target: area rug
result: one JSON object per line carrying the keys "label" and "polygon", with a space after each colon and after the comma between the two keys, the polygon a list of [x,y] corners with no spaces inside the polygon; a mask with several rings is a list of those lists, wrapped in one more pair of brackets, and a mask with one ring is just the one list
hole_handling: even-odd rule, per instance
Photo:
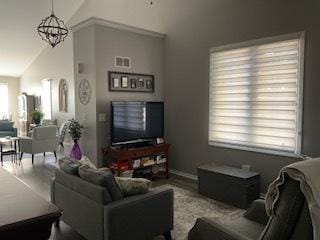
{"label": "area rug", "polygon": [[[174,229],[172,232],[172,236],[174,240],[186,240],[188,233],[195,223],[196,219],[200,217],[209,217],[223,223],[223,222],[236,219],[242,215],[244,211],[240,209],[231,206],[200,195],[197,193],[186,190],[169,184],[165,185],[174,190]],[[161,240],[165,238],[159,237],[153,240]]]}

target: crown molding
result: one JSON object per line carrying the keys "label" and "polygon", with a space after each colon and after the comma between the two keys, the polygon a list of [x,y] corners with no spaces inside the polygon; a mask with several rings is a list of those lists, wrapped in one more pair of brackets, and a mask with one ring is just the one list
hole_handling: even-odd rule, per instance
{"label": "crown molding", "polygon": [[81,22],[70,27],[71,32],[76,32],[87,27],[94,25],[98,25],[112,28],[120,30],[123,30],[131,32],[145,35],[160,38],[165,38],[165,34],[153,31],[140,28],[131,26],[124,24],[111,21],[99,18],[93,17],[91,17]]}

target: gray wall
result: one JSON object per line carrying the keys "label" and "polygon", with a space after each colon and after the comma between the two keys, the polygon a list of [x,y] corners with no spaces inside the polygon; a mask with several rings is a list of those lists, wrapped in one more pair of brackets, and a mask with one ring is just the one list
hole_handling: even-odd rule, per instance
{"label": "gray wall", "polygon": [[[101,162],[102,158],[101,149],[110,143],[110,101],[163,101],[163,80],[164,40],[161,38],[144,35],[122,30],[119,30],[104,26],[96,25],[95,29],[96,51],[96,75],[97,83],[96,87],[97,97],[97,114],[102,113],[106,113],[107,118],[107,122],[97,122],[98,130],[97,134],[98,144],[98,158]],[[116,71],[138,73],[151,74],[155,74],[155,93],[146,93],[114,92],[110,92],[108,88],[108,71]],[[131,58],[131,69],[115,67],[115,56],[125,56]],[[104,163],[99,162],[99,166]]]}
{"label": "gray wall", "polygon": [[172,144],[170,168],[190,174],[195,174],[198,165],[209,162],[216,162],[239,167],[243,164],[250,164],[253,169],[261,173],[262,179],[262,192],[266,191],[268,185],[276,176],[279,170],[284,166],[294,162],[298,159],[218,147],[208,146],[208,91],[209,61],[209,48],[226,44],[301,31],[306,31],[306,44],[303,127],[303,140],[302,153],[314,156],[320,155],[319,141],[320,131],[320,100],[319,96],[320,86],[320,50],[319,3],[314,0],[305,1],[299,0],[246,0],[242,1],[232,0],[204,0],[198,1],[190,0],[171,1],[172,6],[162,13],[162,18],[166,23],[165,60],[165,82],[164,86],[165,100],[165,120],[166,140]]}
{"label": "gray wall", "polygon": [[[76,116],[85,126],[85,133],[82,141],[82,148],[85,154],[100,167],[104,165],[102,154],[102,148],[107,146],[110,142],[110,101],[163,101],[164,39],[117,29],[94,24],[86,28],[75,32],[74,35],[74,63],[83,63],[84,71],[82,74],[78,74],[75,68],[76,84]],[[155,75],[155,93],[110,92],[108,88],[108,71],[114,71],[153,74]],[[78,99],[78,88],[79,82],[84,78],[90,81],[92,90],[92,97],[89,105],[82,105]],[[126,56],[131,58],[132,65],[131,69],[115,67],[115,56]],[[106,121],[102,122],[98,122],[98,114],[106,114]]]}
{"label": "gray wall", "polygon": [[[87,156],[94,162],[96,162],[97,150],[97,143],[96,106],[96,77],[95,54],[95,30],[94,26],[90,26],[86,28],[78,31],[73,34],[74,40],[74,60],[75,66],[74,65],[75,82],[75,112],[76,118],[80,123],[84,125],[84,132],[82,137],[80,140],[80,144],[82,152]],[[91,98],[88,104],[84,105],[80,102],[79,97],[79,92],[78,90],[80,82],[84,79],[88,80],[91,86]],[[78,73],[77,63],[81,63],[83,66],[83,73]]]}

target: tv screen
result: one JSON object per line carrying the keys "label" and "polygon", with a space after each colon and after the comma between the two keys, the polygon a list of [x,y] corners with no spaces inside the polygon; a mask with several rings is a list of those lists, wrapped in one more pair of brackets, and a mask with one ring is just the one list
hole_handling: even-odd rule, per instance
{"label": "tv screen", "polygon": [[127,142],[149,140],[157,138],[163,137],[164,121],[164,106],[163,102],[112,102],[111,136],[111,140],[113,145]]}

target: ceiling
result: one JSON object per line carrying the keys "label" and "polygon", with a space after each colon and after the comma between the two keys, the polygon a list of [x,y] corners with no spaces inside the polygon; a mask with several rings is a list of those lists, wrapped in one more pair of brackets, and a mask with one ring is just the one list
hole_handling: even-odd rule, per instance
{"label": "ceiling", "polygon": [[[10,76],[19,77],[38,55],[47,44],[41,39],[37,32],[37,27],[43,18],[47,17],[51,12],[51,0],[0,0],[0,76]],[[79,8],[83,4],[84,0],[55,0],[54,3],[56,16],[67,22]]]}

